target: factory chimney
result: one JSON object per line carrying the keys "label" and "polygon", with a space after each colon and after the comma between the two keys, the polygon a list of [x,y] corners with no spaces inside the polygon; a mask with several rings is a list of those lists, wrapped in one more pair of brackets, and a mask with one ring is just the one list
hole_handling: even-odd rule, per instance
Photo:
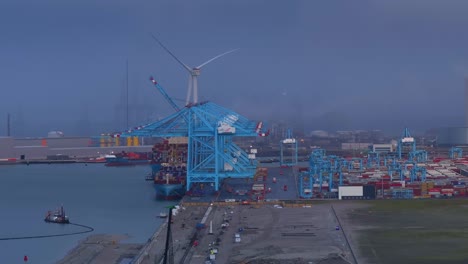
{"label": "factory chimney", "polygon": [[465,77],[464,82],[465,80],[465,98],[464,102],[465,112],[465,119],[464,126],[467,127],[468,127],[468,77]]}

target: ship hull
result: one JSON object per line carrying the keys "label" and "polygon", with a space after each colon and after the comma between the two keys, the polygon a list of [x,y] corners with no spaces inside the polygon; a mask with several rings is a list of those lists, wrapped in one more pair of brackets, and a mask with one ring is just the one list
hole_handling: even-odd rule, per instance
{"label": "ship hull", "polygon": [[135,160],[123,158],[112,158],[110,159],[106,159],[105,167],[106,166],[114,167],[119,166],[130,166],[143,165],[147,165],[151,163],[151,161],[149,160],[141,160],[133,159]]}
{"label": "ship hull", "polygon": [[157,199],[164,200],[177,200],[183,198],[183,197],[185,193],[185,186],[182,184],[155,184],[156,195]]}

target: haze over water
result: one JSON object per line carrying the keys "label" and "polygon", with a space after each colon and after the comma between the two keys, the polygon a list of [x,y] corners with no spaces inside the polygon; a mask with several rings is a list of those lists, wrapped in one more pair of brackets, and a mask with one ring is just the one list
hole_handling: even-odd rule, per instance
{"label": "haze over water", "polygon": [[81,227],[46,223],[43,219],[48,210],[52,210],[63,204],[71,222],[90,226],[96,229],[92,233],[70,236],[23,240],[16,240],[0,241],[0,263],[23,263],[23,256],[27,255],[30,263],[53,263],[61,259],[83,239],[89,235],[96,234],[128,234],[132,237],[124,242],[133,243],[144,243],[161,224],[163,220],[157,217],[163,209],[174,202],[155,201],[155,192],[151,183],[144,180],[144,176],[150,171],[150,167],[145,166],[110,168],[100,164],[65,164],[61,165],[24,165],[0,166],[0,238],[56,234],[83,231]]}

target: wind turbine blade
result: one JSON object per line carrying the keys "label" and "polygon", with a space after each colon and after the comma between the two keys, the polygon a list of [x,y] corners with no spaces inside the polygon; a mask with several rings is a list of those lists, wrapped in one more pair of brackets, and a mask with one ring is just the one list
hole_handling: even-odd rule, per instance
{"label": "wind turbine blade", "polygon": [[223,56],[238,50],[239,49],[235,49],[231,50],[216,56],[205,62],[197,67],[196,68],[200,69],[200,68],[213,61]]}
{"label": "wind turbine blade", "polygon": [[161,41],[160,41],[152,34],[153,39],[165,50],[178,62],[186,69],[190,72],[192,72],[192,69],[185,64],[174,55],[169,49],[165,47]]}

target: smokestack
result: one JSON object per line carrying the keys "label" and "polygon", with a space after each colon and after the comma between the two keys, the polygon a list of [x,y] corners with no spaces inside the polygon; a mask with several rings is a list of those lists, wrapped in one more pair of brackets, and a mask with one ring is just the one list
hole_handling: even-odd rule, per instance
{"label": "smokestack", "polygon": [[7,113],[7,136],[10,137],[11,135],[10,119],[10,115],[11,114]]}
{"label": "smokestack", "polygon": [[464,126],[467,127],[468,127],[468,77],[465,77],[465,98],[464,102],[465,110],[465,121]]}

